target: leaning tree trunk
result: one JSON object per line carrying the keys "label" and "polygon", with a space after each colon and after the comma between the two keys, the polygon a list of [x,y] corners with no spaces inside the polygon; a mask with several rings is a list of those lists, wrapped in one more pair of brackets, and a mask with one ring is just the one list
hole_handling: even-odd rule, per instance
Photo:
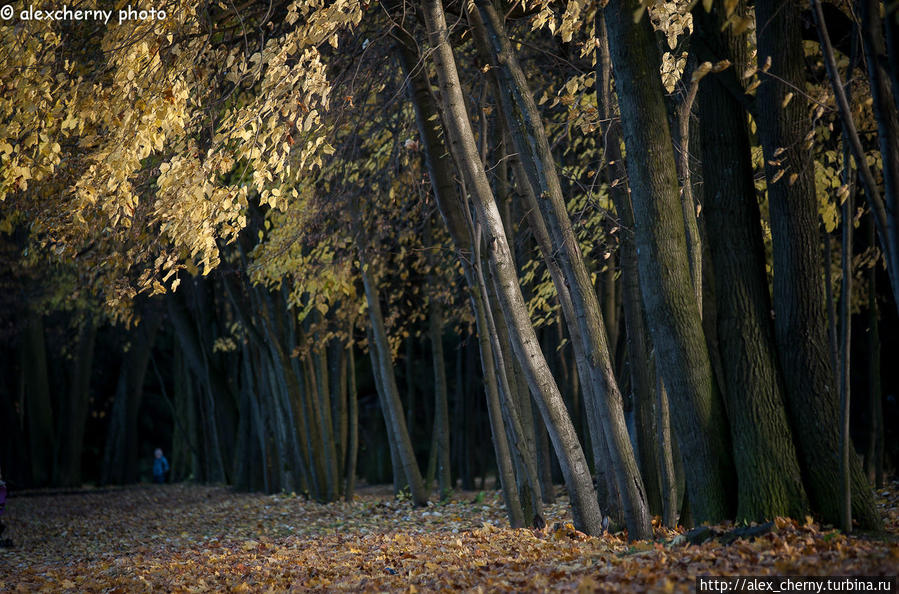
{"label": "leaning tree trunk", "polygon": [[515,353],[527,378],[555,447],[569,491],[574,523],[577,528],[589,534],[597,535],[602,532],[602,520],[587,462],[561,395],[541,350],[527,311],[498,209],[477,149],[465,105],[454,56],[448,40],[448,34],[441,0],[426,0],[423,4],[444,110],[444,123],[450,143],[450,149],[463,175],[466,185],[473,196],[478,217],[483,226],[492,274],[496,280],[498,298],[509,328]]}
{"label": "leaning tree trunk", "polygon": [[[806,137],[811,129],[807,99],[804,94],[794,92],[805,85],[805,61],[801,35],[803,5],[797,0],[756,0],[756,22],[765,24],[757,31],[759,66],[772,62],[757,92],[757,123],[765,160],[773,244],[775,334],[780,364],[784,374],[788,409],[798,448],[801,469],[812,507],[829,523],[840,522],[838,405],[829,354],[818,238],[818,216],[813,164]],[[858,494],[853,503],[853,512],[862,527],[876,527],[880,525],[873,498],[858,464],[853,455],[853,491]]]}
{"label": "leaning tree trunk", "polygon": [[370,317],[370,347],[374,352],[373,361],[381,380],[383,410],[388,431],[393,435],[393,441],[397,456],[393,460],[394,465],[399,465],[409,486],[414,504],[418,506],[427,505],[428,497],[422,476],[416,460],[395,378],[393,362],[380,303],[380,297],[366,257],[366,240],[363,234],[358,211],[353,211],[355,229],[358,235],[360,267]]}
{"label": "leaning tree trunk", "polygon": [[622,500],[623,510],[630,537],[637,539],[651,538],[652,533],[643,485],[625,423],[621,396],[613,371],[602,312],[568,215],[554,160],[540,115],[502,21],[491,1],[480,0],[477,4],[483,26],[473,17],[475,29],[484,28],[490,61],[496,67],[498,94],[506,126],[534,194],[552,243],[552,251],[543,257],[557,261],[562,273],[556,284],[568,289],[572,310],[566,318],[569,326],[577,326],[577,333],[571,332],[572,340],[582,340],[584,351],[588,354],[581,369],[586,373],[582,380],[589,421],[592,417],[591,439],[600,440],[604,434],[610,461]]}
{"label": "leaning tree trunk", "polygon": [[673,424],[682,453],[691,466],[687,487],[693,512],[698,522],[716,522],[732,516],[732,497],[729,491],[734,482],[730,443],[722,403],[715,389],[711,363],[692,283],[670,131],[663,123],[667,121],[662,84],[659,75],[659,62],[647,14],[635,22],[634,13],[642,6],[639,0],[623,0],[606,5],[605,11],[627,153],[627,167],[636,221],[635,241],[638,253],[640,280],[647,319],[659,366],[670,399]]}
{"label": "leaning tree trunk", "polygon": [[[718,338],[723,361],[726,399],[738,479],[738,520],[755,521],[781,516],[802,517],[807,513],[807,501],[799,470],[799,465],[783,399],[782,380],[777,366],[760,218],[754,183],[746,115],[741,105],[727,88],[741,88],[736,73],[745,71],[748,64],[748,48],[744,36],[733,35],[732,29],[720,29],[725,18],[723,5],[716,5],[709,15],[700,5],[692,11],[697,31],[709,48],[709,56],[700,53],[700,60],[730,60],[734,66],[716,74],[709,74],[701,80],[698,97],[701,117],[705,228],[714,267]],[[740,4],[738,14],[745,14],[745,5]]]}
{"label": "leaning tree trunk", "polygon": [[[488,289],[475,269],[475,264],[480,265],[473,242],[470,221],[454,180],[455,171],[442,136],[437,108],[430,91],[430,83],[424,71],[413,39],[400,30],[398,34],[400,59],[410,80],[409,92],[415,109],[417,125],[423,142],[425,157],[437,203],[455,247],[464,272],[477,325],[478,341],[490,422],[500,482],[505,486],[503,492],[511,525],[522,524],[525,520],[518,492],[512,489],[516,485],[500,402],[496,363],[488,324],[487,297]],[[522,456],[526,460],[528,455],[526,450]]]}

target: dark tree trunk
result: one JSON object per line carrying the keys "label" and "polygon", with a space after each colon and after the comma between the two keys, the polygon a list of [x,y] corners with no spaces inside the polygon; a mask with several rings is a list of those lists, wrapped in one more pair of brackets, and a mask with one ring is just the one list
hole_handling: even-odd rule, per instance
{"label": "dark tree trunk", "polygon": [[27,437],[30,463],[31,481],[34,486],[46,486],[50,484],[53,461],[55,437],[49,380],[49,373],[42,314],[29,311],[20,350],[20,366],[23,370],[24,389],[25,433]]}
{"label": "dark tree trunk", "polygon": [[606,173],[609,190],[621,227],[619,234],[619,259],[621,271],[622,301],[626,329],[628,365],[634,411],[636,417],[637,449],[649,507],[653,515],[663,514],[663,508],[655,388],[654,367],[651,362],[649,339],[646,329],[639,281],[637,255],[634,238],[635,228],[634,217],[621,148],[620,123],[615,112],[611,86],[612,67],[604,15],[600,9],[597,14],[595,26],[600,45],[597,63],[596,90],[601,122],[600,132],[603,142]]}
{"label": "dark tree trunk", "polygon": [[56,475],[55,483],[61,486],[80,486],[82,481],[81,466],[85,427],[89,411],[90,389],[90,382],[97,328],[93,318],[88,314],[82,323],[78,335],[71,366],[68,395],[63,401],[58,422],[58,433]]}
{"label": "dark tree trunk", "polygon": [[687,486],[697,522],[714,522],[732,517],[733,499],[730,489],[734,482],[731,449],[723,407],[715,388],[709,354],[691,278],[681,202],[669,128],[658,123],[667,121],[663,90],[659,74],[659,62],[647,14],[635,22],[635,12],[642,6],[638,0],[609,3],[605,9],[627,155],[627,165],[636,221],[635,243],[637,247],[641,289],[649,328],[656,351],[661,375],[671,401],[672,418],[679,445],[691,468]]}
{"label": "dark tree trunk", "polygon": [[[803,517],[807,512],[807,503],[783,398],[782,383],[777,366],[759,211],[755,191],[746,115],[740,103],[728,90],[728,86],[740,85],[735,73],[745,71],[748,64],[747,47],[744,36],[733,36],[731,27],[722,32],[724,5],[717,5],[709,15],[700,5],[692,12],[698,32],[716,55],[699,57],[715,61],[728,59],[735,65],[717,74],[709,74],[701,80],[699,94],[705,200],[705,226],[714,268],[718,336],[724,368],[726,401],[738,478],[738,520],[758,521],[778,516]],[[737,13],[745,13],[745,6],[740,5]]]}
{"label": "dark tree trunk", "polygon": [[[766,165],[773,247],[775,332],[779,360],[784,376],[789,415],[797,442],[800,464],[812,508],[828,522],[840,523],[838,404],[829,354],[819,245],[817,201],[813,165],[806,137],[811,128],[807,99],[802,93],[792,93],[805,85],[804,58],[801,36],[801,3],[797,0],[756,0],[756,21],[762,25],[758,31],[758,64],[763,67],[769,59],[771,64],[757,92],[757,122]],[[857,461],[853,458],[853,491],[860,495],[853,500],[853,511],[861,526],[872,528],[881,525],[873,500]],[[793,100],[784,101],[789,92]]]}

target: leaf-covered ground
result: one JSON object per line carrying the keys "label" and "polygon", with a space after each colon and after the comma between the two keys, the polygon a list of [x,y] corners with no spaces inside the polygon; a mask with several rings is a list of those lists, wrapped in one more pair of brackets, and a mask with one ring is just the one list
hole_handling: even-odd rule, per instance
{"label": "leaf-covered ground", "polygon": [[354,504],[319,505],[296,497],[233,493],[223,488],[181,485],[145,486],[72,494],[35,494],[10,498],[4,518],[16,548],[0,551],[0,590],[103,591],[187,591],[210,590],[251,591],[299,589],[367,591],[497,590],[530,591],[548,589],[631,591],[693,591],[696,575],[896,575],[899,563],[899,482],[877,494],[889,530],[886,535],[850,537],[808,522],[777,520],[775,531],[751,541],[739,540],[726,545],[717,540],[698,545],[687,544],[678,533],[658,530],[656,542],[627,543],[620,535],[589,538],[570,527],[565,498],[548,510],[548,527],[542,531],[508,529],[500,498],[495,495],[459,494],[448,503],[417,510],[380,489],[364,489]]}

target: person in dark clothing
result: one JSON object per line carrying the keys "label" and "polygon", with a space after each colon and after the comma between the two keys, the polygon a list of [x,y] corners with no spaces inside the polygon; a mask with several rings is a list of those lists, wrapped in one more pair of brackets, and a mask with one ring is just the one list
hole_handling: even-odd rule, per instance
{"label": "person in dark clothing", "polygon": [[163,451],[159,448],[157,448],[154,453],[153,474],[153,479],[154,483],[161,484],[165,482],[166,476],[169,470],[169,464],[163,454]]}

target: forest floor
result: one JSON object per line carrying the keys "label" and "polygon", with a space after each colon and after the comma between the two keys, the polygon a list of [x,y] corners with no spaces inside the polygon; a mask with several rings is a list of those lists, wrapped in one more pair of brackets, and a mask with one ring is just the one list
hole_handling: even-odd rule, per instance
{"label": "forest floor", "polygon": [[895,575],[899,569],[899,482],[877,493],[887,529],[885,534],[848,537],[807,520],[777,520],[774,530],[755,539],[688,544],[680,533],[657,528],[656,541],[628,543],[621,534],[590,538],[572,529],[564,496],[547,510],[546,530],[510,530],[497,492],[457,493],[448,502],[417,510],[385,489],[362,488],[354,504],[321,505],[293,496],[236,493],[225,488],[188,485],[148,485],[63,494],[37,493],[10,497],[3,520],[16,547],[0,550],[0,591],[254,591],[298,589],[366,591],[498,590],[535,591],[547,589],[631,591],[693,591],[697,575]]}

